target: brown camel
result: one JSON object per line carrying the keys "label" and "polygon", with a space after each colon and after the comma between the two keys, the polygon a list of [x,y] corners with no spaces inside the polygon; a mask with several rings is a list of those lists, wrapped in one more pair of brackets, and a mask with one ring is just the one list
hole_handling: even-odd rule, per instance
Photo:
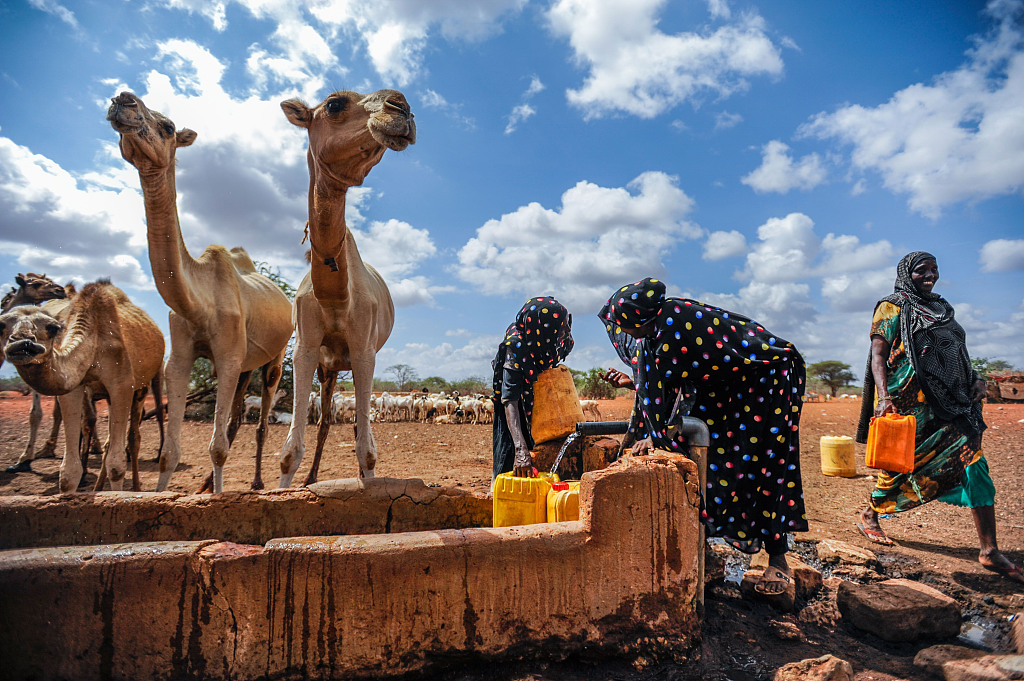
{"label": "brown camel", "polygon": [[160,371],[164,348],[163,336],[156,324],[119,289],[105,280],[85,286],[58,319],[40,308],[21,306],[0,316],[0,341],[8,361],[15,365],[23,380],[40,393],[58,396],[64,418],[66,447],[60,473],[60,492],[67,493],[77,490],[84,469],[79,455],[83,403],[88,389],[109,399],[109,437],[103,467],[113,490],[121,490],[126,469],[126,447],[133,464],[134,488],[138,489],[138,427],[141,419],[143,400],[150,384]]}
{"label": "brown camel", "polygon": [[[310,176],[308,233],[311,245],[311,268],[299,287],[294,306],[298,332],[293,358],[294,380],[293,421],[282,451],[280,487],[288,487],[302,459],[312,377],[315,369],[321,380],[321,403],[328,406],[339,371],[352,371],[356,400],[356,452],[362,478],[375,476],[376,446],[368,419],[376,352],[385,344],[394,324],[394,306],[388,289],[380,274],[361,260],[352,234],[347,229],[344,213],[347,188],[360,185],[388,148],[399,152],[415,142],[415,123],[405,96],[395,90],[381,90],[367,96],[349,91],[334,92],[313,109],[294,98],[281,104],[289,121],[308,130],[309,144],[307,159]],[[330,425],[329,408],[321,410],[315,456],[306,484],[316,481],[320,458]]]}
{"label": "brown camel", "polygon": [[158,491],[165,490],[178,463],[188,381],[193,363],[200,357],[211,359],[218,378],[214,430],[209,449],[213,466],[212,490],[223,492],[223,466],[241,419],[243,398],[253,369],[262,368],[262,403],[257,436],[256,469],[251,489],[263,489],[261,474],[262,450],[271,402],[278,385],[286,347],[293,330],[290,301],[270,279],[258,273],[245,249],[211,245],[196,259],[189,254],[182,239],[176,206],[175,149],[193,144],[197,134],[187,128],[176,132],[174,123],[160,113],[149,109],[135,94],[124,92],[113,99],[106,118],[120,135],[121,156],[139,171],[146,211],[150,262],[157,289],[171,310],[169,316],[171,351],[165,367],[168,401],[168,430],[166,450],[161,453]]}
{"label": "brown camel", "polygon": [[[56,316],[67,307],[68,299],[76,292],[73,284],[61,286],[45,275],[30,272],[26,274],[18,274],[15,279],[17,287],[4,296],[0,304],[0,313],[6,312],[15,307],[25,305],[39,305],[51,300],[47,308],[49,313]],[[32,405],[29,416],[29,436],[26,446],[17,463],[6,468],[6,472],[15,473],[31,471],[31,461],[37,458],[53,457],[61,420],[61,414],[58,401],[54,401],[51,432],[43,446],[37,454],[35,445],[43,414],[40,394],[32,390]],[[0,352],[0,367],[5,359]]]}

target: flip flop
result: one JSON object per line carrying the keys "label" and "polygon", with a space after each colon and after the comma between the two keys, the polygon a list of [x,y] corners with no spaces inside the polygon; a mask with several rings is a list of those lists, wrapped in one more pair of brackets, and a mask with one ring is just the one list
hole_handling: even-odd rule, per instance
{"label": "flip flop", "polygon": [[[754,586],[754,590],[759,593],[764,595],[771,596],[779,595],[784,592],[792,580],[791,577],[781,570],[770,565],[765,568],[761,578]],[[774,583],[782,583],[784,586],[783,590],[778,592],[768,592],[764,590],[765,585]]]}
{"label": "flip flop", "polygon": [[891,539],[883,532],[865,528],[862,523],[857,523],[856,526],[860,533],[871,542],[886,546],[897,546],[897,543]]}
{"label": "flip flop", "polygon": [[984,568],[988,570],[996,573],[1013,581],[1024,583],[1024,571],[1021,567],[1015,564],[1009,568],[1005,568],[983,565]]}

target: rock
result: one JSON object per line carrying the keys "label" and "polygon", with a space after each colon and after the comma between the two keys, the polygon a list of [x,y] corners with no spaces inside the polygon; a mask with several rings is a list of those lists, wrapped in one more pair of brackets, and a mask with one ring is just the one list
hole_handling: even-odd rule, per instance
{"label": "rock", "polygon": [[842,616],[854,626],[874,634],[887,641],[911,641],[923,638],[941,639],[954,637],[960,632],[962,615],[956,601],[936,589],[907,580],[900,579],[871,584],[857,584],[846,581],[838,587],[837,603]]}
{"label": "rock", "polygon": [[705,565],[704,584],[706,585],[719,582],[724,581],[726,573],[726,562],[721,552],[717,551],[715,546],[705,543]]}
{"label": "rock", "polygon": [[816,548],[819,559],[827,562],[838,561],[844,563],[869,566],[877,563],[877,556],[872,551],[833,539],[823,539],[818,542]]}
{"label": "rock", "polygon": [[[822,588],[823,580],[821,572],[804,562],[795,554],[787,552],[786,557],[796,584],[796,593],[798,597],[805,599],[809,598]],[[763,569],[768,563],[768,555],[764,550],[751,557],[750,568],[759,567]]]}
{"label": "rock", "polygon": [[784,591],[777,594],[763,594],[756,591],[755,587],[763,575],[764,567],[753,567],[744,573],[740,586],[741,592],[744,596],[764,600],[780,610],[790,612],[794,610],[796,597],[796,587],[795,580],[791,580]]}
{"label": "rock", "polygon": [[865,566],[851,564],[849,565],[840,565],[833,570],[833,576],[842,577],[862,582],[877,581],[883,578],[877,572]]}
{"label": "rock", "polygon": [[852,665],[846,661],[831,655],[827,655],[814,659],[807,659],[780,667],[774,676],[774,681],[852,681],[853,677]]}
{"label": "rock", "polygon": [[941,644],[925,648],[918,652],[913,661],[914,666],[937,678],[943,678],[943,664],[948,661],[978,658],[988,654],[984,651],[958,645]]}
{"label": "rock", "polygon": [[1014,643],[1018,653],[1024,654],[1024,612],[1016,614],[1014,617],[1011,630]]}
{"label": "rock", "polygon": [[798,625],[792,622],[782,621],[773,621],[768,624],[772,634],[781,640],[792,641],[803,640],[803,634]]}
{"label": "rock", "polygon": [[987,655],[976,659],[956,660],[946,662],[943,666],[943,671],[946,681],[1017,681],[1024,680],[1024,655]]}

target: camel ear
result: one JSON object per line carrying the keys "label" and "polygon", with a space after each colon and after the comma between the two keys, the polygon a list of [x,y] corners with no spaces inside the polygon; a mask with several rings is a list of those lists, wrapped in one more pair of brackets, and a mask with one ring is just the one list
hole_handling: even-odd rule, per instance
{"label": "camel ear", "polygon": [[309,128],[312,121],[312,112],[307,105],[300,100],[294,98],[282,102],[281,107],[289,121],[298,127]]}
{"label": "camel ear", "polygon": [[195,140],[197,136],[196,132],[188,128],[184,128],[176,133],[176,148],[190,146]]}
{"label": "camel ear", "polygon": [[24,286],[26,285],[26,281],[23,274],[20,273],[16,275],[15,279],[16,283],[20,286]]}

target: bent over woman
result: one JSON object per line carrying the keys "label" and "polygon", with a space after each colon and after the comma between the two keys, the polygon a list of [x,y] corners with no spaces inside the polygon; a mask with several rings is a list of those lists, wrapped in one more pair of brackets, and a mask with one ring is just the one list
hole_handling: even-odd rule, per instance
{"label": "bent over woman", "polygon": [[530,429],[533,404],[533,386],[540,373],[564,361],[573,348],[571,332],[572,315],[553,297],[533,297],[523,305],[513,322],[507,329],[492,364],[493,373],[492,386],[495,405],[493,427],[493,477],[512,470],[517,477],[533,477],[530,450],[535,446]]}
{"label": "bent over woman", "polygon": [[998,550],[994,508],[995,489],[980,444],[985,427],[981,401],[986,395],[986,384],[972,367],[966,346],[964,330],[955,319],[953,306],[932,291],[939,278],[937,262],[932,254],[920,251],[907,254],[898,264],[893,293],[876,303],[871,330],[871,348],[867,367],[857,441],[865,442],[876,391],[875,417],[892,412],[916,417],[914,472],[904,474],[881,471],[857,527],[864,536],[877,544],[894,545],[878,523],[878,513],[900,513],[934,500],[970,508],[981,545],[979,560],[982,566],[1018,582],[1024,582],[1024,573]]}
{"label": "bent over woman", "polygon": [[598,314],[618,355],[631,369],[632,379],[611,368],[604,377],[615,385],[637,390],[632,423],[636,423],[634,454],[655,447],[672,451],[686,449],[685,438],[678,433],[681,417],[688,414],[704,421],[710,432],[707,484],[704,497],[704,517],[710,536],[722,537],[741,552],[756,553],[764,547],[769,555],[769,566],[755,589],[772,595],[784,591],[792,575],[785,557],[788,533],[807,530],[799,460],[799,424],[805,381],[805,363],[795,347],[747,317],[689,299],[665,297],[665,283],[649,278],[620,288]]}

